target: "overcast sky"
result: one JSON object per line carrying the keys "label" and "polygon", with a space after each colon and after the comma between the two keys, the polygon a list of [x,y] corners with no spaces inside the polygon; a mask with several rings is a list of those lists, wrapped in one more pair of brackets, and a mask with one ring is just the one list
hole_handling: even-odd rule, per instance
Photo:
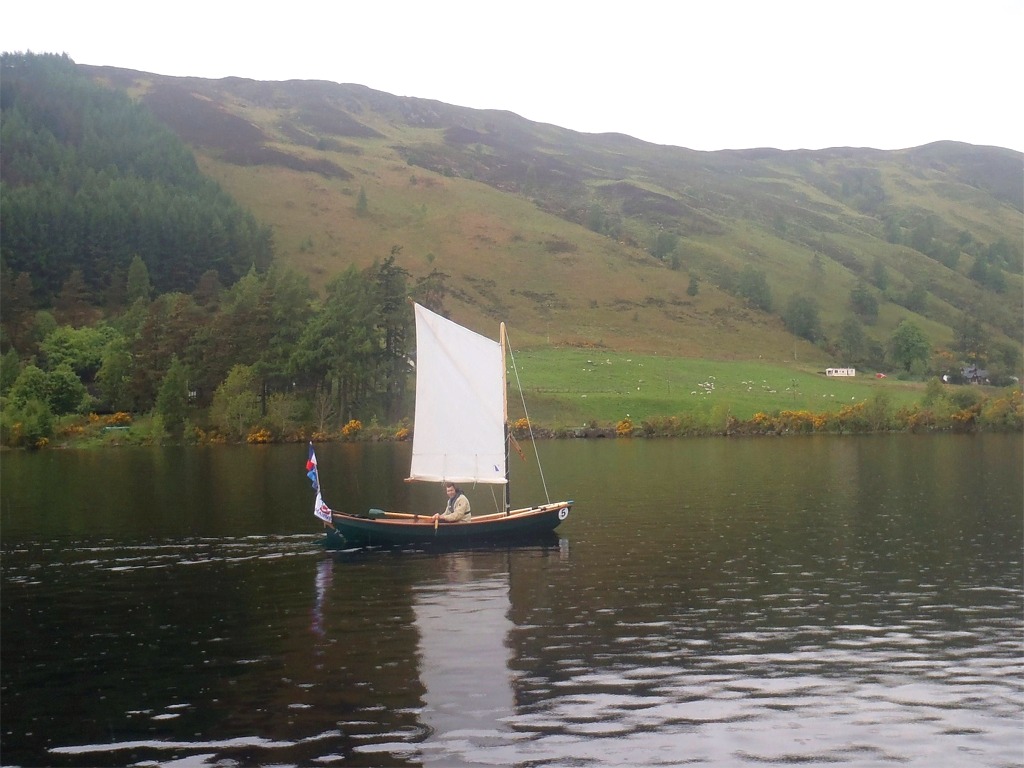
{"label": "overcast sky", "polygon": [[258,4],[214,0],[162,3],[37,1],[7,3],[0,13],[0,50],[67,54],[78,63],[113,66],[174,76],[243,77],[261,80],[313,79],[360,84],[397,95],[423,97],[461,106],[510,110],[528,119],[585,132],[619,132],[652,142],[705,150],[770,146],[784,149],[847,146],[899,149],[945,139],[1024,150],[1024,45],[1024,0],[620,0],[414,1],[336,0]]}

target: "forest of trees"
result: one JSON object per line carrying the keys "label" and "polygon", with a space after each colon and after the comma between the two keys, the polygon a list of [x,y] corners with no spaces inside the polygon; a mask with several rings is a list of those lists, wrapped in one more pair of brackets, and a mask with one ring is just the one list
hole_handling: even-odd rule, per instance
{"label": "forest of trees", "polygon": [[91,83],[66,56],[3,54],[0,270],[0,441],[7,445],[31,445],[51,435],[56,419],[67,413],[153,413],[168,433],[180,436],[188,424],[239,440],[257,422],[283,433],[311,423],[323,431],[355,417],[397,421],[405,411],[413,312],[407,298],[412,295],[442,312],[445,276],[436,272],[411,287],[408,272],[398,265],[399,247],[364,272],[351,268],[328,283],[321,298],[303,276],[273,268],[272,233],[200,173],[189,150],[129,97]]}
{"label": "forest of trees", "polygon": [[[410,286],[408,273],[396,263],[397,250],[363,272],[351,267],[327,284],[325,297],[318,299],[303,276],[275,269],[262,273],[252,270],[229,289],[163,293],[151,299],[141,294],[123,313],[88,324],[69,323],[64,309],[42,310],[4,306],[5,353],[0,361],[0,389],[3,411],[0,421],[0,437],[6,445],[32,444],[52,433],[57,416],[75,413],[151,413],[160,419],[161,429],[178,438],[190,426],[233,440],[243,439],[258,424],[282,438],[307,426],[325,432],[356,418],[398,423],[407,412],[406,383],[409,379],[413,316],[409,295],[442,312],[445,275],[436,272]],[[145,265],[138,259],[133,270],[136,291],[146,292]],[[25,272],[0,288],[6,295],[19,294],[18,284],[28,284]]]}
{"label": "forest of trees", "polygon": [[265,271],[273,259],[272,234],[200,172],[190,151],[171,132],[125,94],[98,86],[83,76],[67,56],[4,54],[1,60],[3,83],[0,99],[2,109],[0,215],[0,255],[5,269],[31,277],[32,297],[39,306],[50,305],[73,272],[79,271],[83,289],[94,303],[116,305],[123,302],[128,268],[135,256],[142,258],[156,292],[193,291],[203,274],[212,269],[222,284],[229,286],[253,267]]}

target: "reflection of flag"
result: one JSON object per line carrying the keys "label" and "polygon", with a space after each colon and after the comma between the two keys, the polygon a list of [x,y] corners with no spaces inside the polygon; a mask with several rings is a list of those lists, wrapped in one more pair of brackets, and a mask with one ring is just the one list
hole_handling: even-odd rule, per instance
{"label": "reflection of flag", "polygon": [[311,481],[314,489],[319,491],[319,487],[317,465],[317,461],[312,442],[309,442],[309,451],[306,465],[307,475]]}
{"label": "reflection of flag", "polygon": [[315,516],[329,523],[332,519],[332,511],[324,502],[318,489],[316,496],[314,511]]}
{"label": "reflection of flag", "polygon": [[313,612],[312,631],[322,638],[325,634],[323,611],[328,590],[331,585],[333,574],[333,558],[324,558],[317,564],[316,587],[316,597]]}

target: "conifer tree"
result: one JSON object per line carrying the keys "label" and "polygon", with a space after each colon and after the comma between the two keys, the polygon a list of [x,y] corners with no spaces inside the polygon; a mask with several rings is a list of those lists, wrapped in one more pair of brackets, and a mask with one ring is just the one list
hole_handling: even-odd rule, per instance
{"label": "conifer tree", "polygon": [[162,418],[165,428],[174,437],[179,439],[182,435],[188,412],[188,380],[186,367],[175,354],[161,384],[156,400],[156,410]]}

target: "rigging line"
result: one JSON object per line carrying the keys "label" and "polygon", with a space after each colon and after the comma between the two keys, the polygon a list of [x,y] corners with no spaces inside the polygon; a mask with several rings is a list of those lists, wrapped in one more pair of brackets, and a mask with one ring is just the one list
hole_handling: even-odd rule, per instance
{"label": "rigging line", "polygon": [[533,446],[541,481],[545,496],[546,502],[550,504],[550,498],[533,430],[532,423],[529,416],[521,383],[519,376],[511,343],[506,329],[506,340],[509,357],[511,359],[513,372],[515,376],[523,409],[527,422],[530,435],[530,439]]}
{"label": "rigging line", "polygon": [[[493,484],[488,483],[487,485],[492,497],[492,502],[496,513],[501,512],[502,508],[498,499],[495,493]],[[472,490],[476,491],[481,484],[474,482]]]}

